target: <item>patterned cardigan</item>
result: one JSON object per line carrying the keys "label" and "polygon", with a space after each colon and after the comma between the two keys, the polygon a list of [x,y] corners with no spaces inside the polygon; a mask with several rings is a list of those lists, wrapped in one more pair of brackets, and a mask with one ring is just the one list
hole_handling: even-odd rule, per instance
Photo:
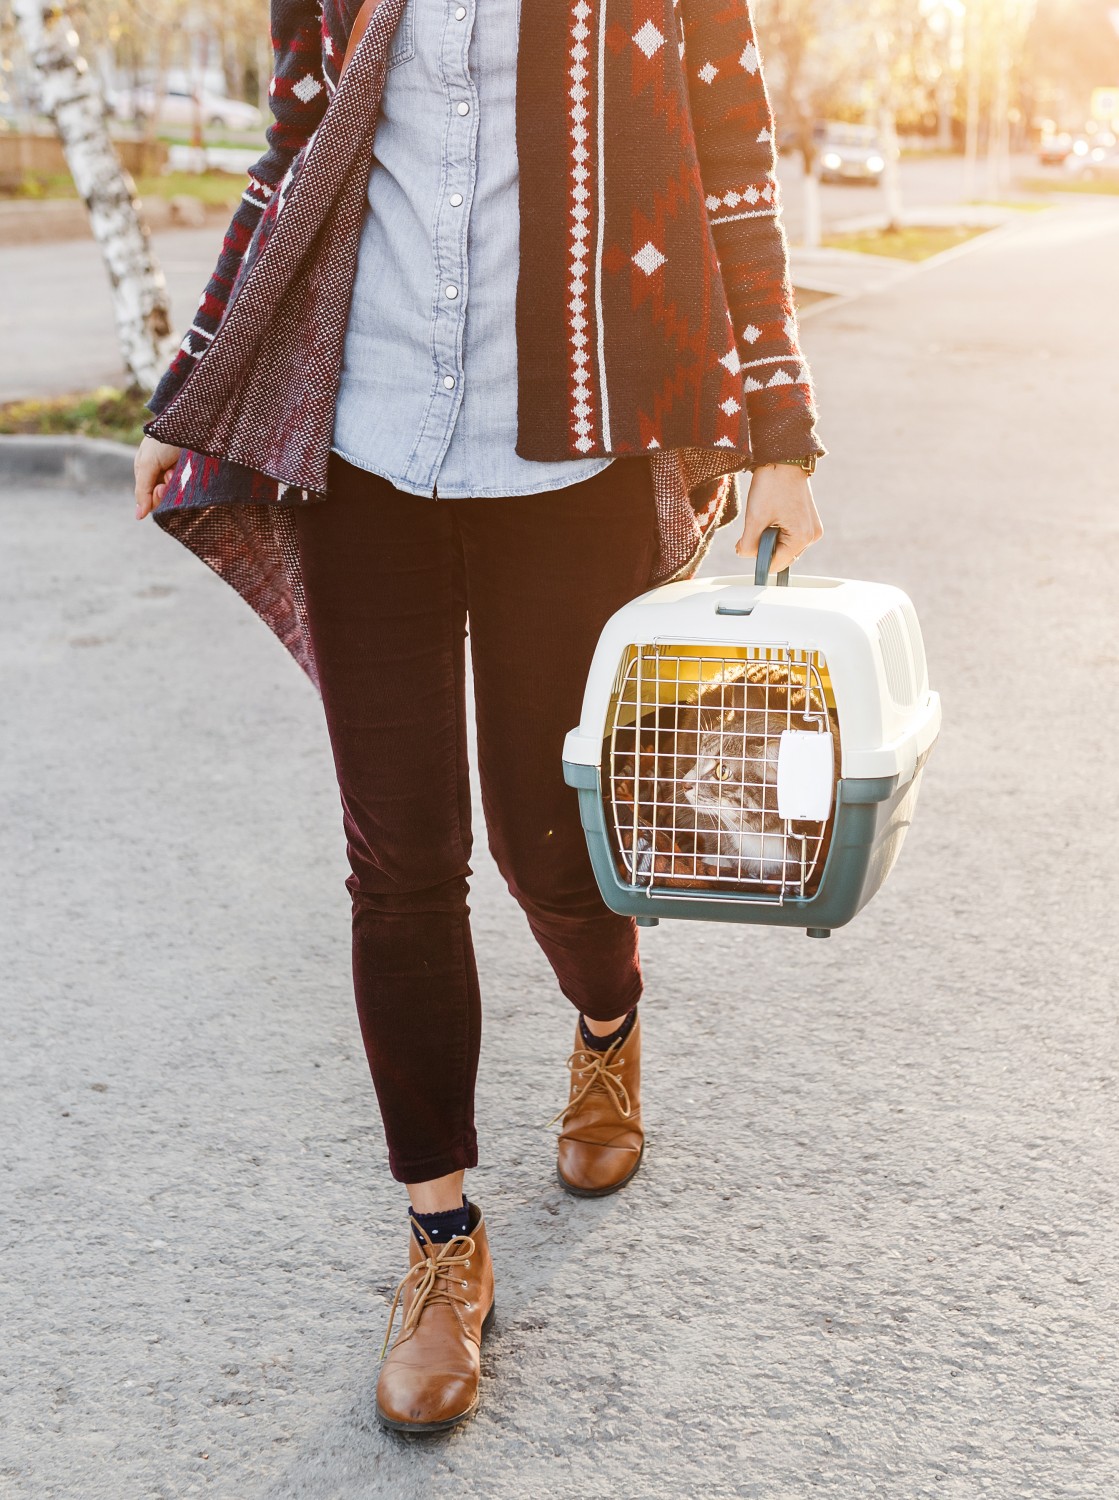
{"label": "patterned cardigan", "polygon": [[[800,351],[778,204],[772,118],[747,0],[522,0],[516,119],[522,229],[517,292],[518,454],[540,461],[598,455],[648,455],[657,500],[660,544],[650,585],[693,572],[715,528],[738,513],[737,473],[761,461],[820,453],[810,376]],[[272,125],[188,334],[150,399],[148,433],[183,450],[154,519],[236,587],[317,683],[307,626],[291,507],[325,500],[335,401],[386,57],[406,0],[382,0],[344,70],[340,68],[359,0],[272,0]]]}

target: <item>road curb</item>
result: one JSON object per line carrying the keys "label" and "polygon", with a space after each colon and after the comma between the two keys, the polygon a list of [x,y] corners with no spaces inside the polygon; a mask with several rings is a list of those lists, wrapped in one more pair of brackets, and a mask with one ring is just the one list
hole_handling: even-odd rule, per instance
{"label": "road curb", "polygon": [[0,482],[19,482],[26,485],[62,485],[85,488],[124,488],[131,491],[134,481],[133,463],[135,450],[131,446],[113,441],[72,435],[0,435]]}

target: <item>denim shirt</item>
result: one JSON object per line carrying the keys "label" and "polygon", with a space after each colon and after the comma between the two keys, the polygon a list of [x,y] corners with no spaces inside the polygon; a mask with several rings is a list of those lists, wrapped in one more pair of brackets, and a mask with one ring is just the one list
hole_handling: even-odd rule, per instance
{"label": "denim shirt", "polygon": [[611,458],[539,462],[518,457],[515,307],[519,245],[518,167],[514,129],[520,0],[408,0],[391,49],[345,342],[332,445],[345,460],[384,477],[405,493],[452,498],[527,494],[569,486],[606,468]]}

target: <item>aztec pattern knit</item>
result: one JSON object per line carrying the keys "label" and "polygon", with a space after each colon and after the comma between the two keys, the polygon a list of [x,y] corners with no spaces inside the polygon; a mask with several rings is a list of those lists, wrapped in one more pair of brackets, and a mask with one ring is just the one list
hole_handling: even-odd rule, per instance
{"label": "aztec pattern knit", "polygon": [[[714,527],[737,510],[736,472],[759,462],[820,452],[810,378],[799,348],[774,171],[773,123],[747,0],[522,0],[517,116],[522,242],[517,298],[519,453],[530,460],[648,453],[657,497],[661,538],[652,584],[693,571]],[[190,331],[151,399],[148,433],[184,449],[155,519],[233,583],[315,680],[289,506],[325,500],[335,398],[386,57],[405,0],[382,0],[344,73],[338,73],[358,0],[273,0],[273,125]]]}

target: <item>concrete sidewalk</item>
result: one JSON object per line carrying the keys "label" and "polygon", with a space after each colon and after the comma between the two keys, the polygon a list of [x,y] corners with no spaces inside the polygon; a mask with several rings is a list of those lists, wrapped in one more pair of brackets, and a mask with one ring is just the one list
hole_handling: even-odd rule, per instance
{"label": "concrete sidewalk", "polygon": [[[127,492],[0,491],[0,698],[6,730],[0,778],[0,1123],[4,1136],[0,1489],[14,1500],[216,1496],[233,1500],[536,1500],[852,1500],[1092,1500],[1117,1492],[1115,882],[1115,580],[1119,550],[1109,436],[1119,393],[1118,218],[1088,207],[821,314],[805,328],[831,451],[817,486],[828,534],[810,568],[898,581],[916,600],[947,719],[901,864],[878,900],[826,944],[778,931],[667,923],[645,937],[648,1152],[641,1173],[617,1199],[575,1202],[554,1186],[548,1117],[561,1101],[572,1017],[481,850],[472,900],[487,1014],[478,1105],[484,1163],[467,1184],[488,1215],[498,1275],[498,1313],[477,1420],[428,1444],[382,1434],[371,1417],[377,1353],[406,1235],[352,1013],[341,819],[320,706],[299,672],[236,596],[151,526],[134,524]],[[708,566],[731,565],[733,536],[723,534]]]}

